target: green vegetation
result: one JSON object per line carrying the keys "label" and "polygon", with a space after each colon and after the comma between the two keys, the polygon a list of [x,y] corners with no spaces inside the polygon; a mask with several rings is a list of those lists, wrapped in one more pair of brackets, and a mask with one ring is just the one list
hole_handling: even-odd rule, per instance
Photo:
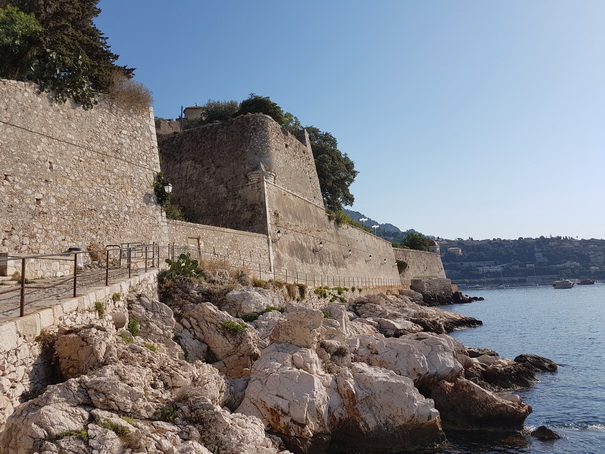
{"label": "green vegetation", "polygon": [[355,169],[353,161],[344,153],[339,150],[336,138],[327,132],[324,132],[313,126],[308,126],[306,129],[309,136],[317,171],[324,204],[329,211],[336,212],[342,211],[343,206],[348,206],[353,204],[354,198],[349,189],[358,173]]}
{"label": "green vegetation", "polygon": [[402,260],[396,260],[396,263],[399,274],[403,273],[408,267],[408,263]]}
{"label": "green vegetation", "polygon": [[277,311],[283,313],[284,309],[279,307],[272,306],[268,306],[260,312],[256,313],[247,314],[242,317],[242,319],[246,322],[251,322],[257,319],[262,315],[269,312],[273,311]]}
{"label": "green vegetation", "polygon": [[239,109],[235,112],[234,117],[248,113],[263,113],[272,117],[275,121],[281,125],[285,123],[284,113],[281,107],[267,97],[259,96],[253,93],[248,96],[248,98],[239,104]]}
{"label": "green vegetation", "polygon": [[134,342],[134,338],[133,337],[130,333],[126,332],[122,332],[118,334],[120,335],[119,336],[126,344],[130,344]]}
{"label": "green vegetation", "polygon": [[173,276],[198,277],[203,275],[199,267],[199,261],[191,259],[190,254],[188,253],[183,253],[179,255],[178,259],[174,261],[166,258],[166,262],[169,266],[168,273]]}
{"label": "green vegetation", "polygon": [[155,419],[167,422],[173,422],[175,418],[176,414],[177,407],[173,405],[171,405],[163,408],[157,411],[154,415]]}
{"label": "green vegetation", "polygon": [[62,432],[58,434],[57,439],[68,437],[75,437],[83,441],[88,441],[88,432],[87,428],[82,428],[84,429],[76,430],[69,430]]}
{"label": "green vegetation", "polygon": [[236,334],[242,333],[249,326],[245,324],[247,323],[229,320],[224,322],[223,325],[224,328],[233,333]]}
{"label": "green vegetation", "polygon": [[130,333],[133,336],[137,336],[140,331],[140,323],[137,319],[131,318],[128,323],[127,325],[127,329]]}
{"label": "green vegetation", "polygon": [[110,420],[106,420],[98,424],[100,425],[100,426],[108,430],[110,430],[114,432],[118,437],[122,438],[126,436],[130,433],[130,431],[127,426],[123,426]]}
{"label": "green vegetation", "polygon": [[10,76],[17,80],[30,80],[38,84],[41,91],[51,91],[56,101],[61,102],[71,99],[86,109],[92,108],[97,101],[98,92],[106,93],[111,91],[113,75],[117,72],[128,78],[132,77],[134,69],[116,65],[118,55],[111,52],[106,37],[95,27],[94,18],[101,12],[97,7],[98,0],[4,0],[0,12],[0,56],[2,77]]}
{"label": "green vegetation", "polygon": [[430,240],[424,235],[420,233],[414,232],[406,233],[401,242],[397,243],[396,241],[392,243],[393,247],[425,251],[428,251],[429,249]]}
{"label": "green vegetation", "polygon": [[98,318],[101,319],[104,317],[105,313],[105,307],[104,303],[98,301],[94,303],[96,312],[97,312]]}
{"label": "green vegetation", "polygon": [[252,279],[252,284],[253,286],[258,288],[267,289],[270,287],[268,282],[267,281],[255,278]]}
{"label": "green vegetation", "polygon": [[171,201],[172,194],[165,191],[165,186],[169,183],[161,171],[156,174],[154,182],[154,191],[157,201],[164,210],[166,214],[167,218],[177,220],[186,220],[182,208]]}
{"label": "green vegetation", "polygon": [[153,352],[157,352],[157,347],[154,345],[150,343],[144,343],[143,345],[148,349]]}
{"label": "green vegetation", "polygon": [[121,300],[121,294],[117,292],[113,294],[112,294],[111,298],[114,303]]}
{"label": "green vegetation", "polygon": [[322,310],[322,311],[324,318],[332,318],[330,313],[329,310],[326,309]]}

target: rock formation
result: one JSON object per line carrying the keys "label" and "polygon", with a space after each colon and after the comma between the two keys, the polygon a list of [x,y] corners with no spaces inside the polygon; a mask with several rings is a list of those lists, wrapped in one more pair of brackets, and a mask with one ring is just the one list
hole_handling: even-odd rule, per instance
{"label": "rock formation", "polygon": [[[402,452],[441,444],[448,430],[508,432],[520,431],[531,408],[501,389],[532,383],[534,370],[550,368],[547,362],[528,355],[510,362],[493,352],[466,348],[445,333],[455,328],[476,325],[479,321],[419,304],[412,294],[367,296],[353,299],[348,303],[306,304],[288,303],[273,293],[252,287],[232,285],[228,291],[210,290],[209,284],[186,283],[167,300],[174,307],[144,297],[128,296],[127,329],[87,326],[58,330],[54,343],[56,375],[65,380],[15,409],[0,437],[0,454],[59,453],[210,453],[313,453],[357,451],[377,453]],[[514,386],[502,379],[511,374],[517,381]],[[215,302],[208,295],[220,295]]]}

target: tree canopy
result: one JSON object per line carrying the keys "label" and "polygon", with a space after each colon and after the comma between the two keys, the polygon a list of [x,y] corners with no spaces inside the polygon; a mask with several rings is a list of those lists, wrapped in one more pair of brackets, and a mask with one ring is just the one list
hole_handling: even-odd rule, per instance
{"label": "tree canopy", "polygon": [[[62,101],[71,98],[80,103],[86,108],[92,107],[97,92],[107,92],[110,88],[114,72],[119,71],[131,78],[134,69],[116,65],[118,56],[111,51],[106,38],[92,20],[101,12],[97,6],[98,0],[0,0],[1,16],[8,17],[13,30],[19,30],[19,33],[11,34],[12,40],[0,42],[1,52],[9,52],[10,58],[3,59],[3,74],[11,74],[18,80],[27,79],[38,83],[41,90],[54,91],[57,100]],[[32,15],[42,30],[30,22]],[[15,14],[16,8],[26,15]]]}
{"label": "tree canopy", "polygon": [[352,205],[354,201],[354,197],[349,189],[358,173],[355,169],[353,161],[344,153],[339,150],[336,138],[328,132],[324,132],[312,126],[306,127],[309,137],[317,170],[322,195],[327,209],[331,211],[341,211],[343,207]]}
{"label": "tree canopy", "polygon": [[[268,97],[259,96],[255,94],[250,94],[249,98],[241,102],[237,111],[233,113],[233,117],[249,113],[263,113],[270,116],[285,129],[299,137],[304,128],[308,132],[324,203],[327,210],[334,212],[342,211],[343,207],[353,205],[354,197],[349,189],[358,173],[355,169],[353,161],[344,153],[339,150],[336,138],[328,132],[324,132],[313,126],[303,127],[299,119],[292,114],[285,111]],[[232,102],[222,103],[211,101],[217,106],[229,104],[232,109]],[[210,111],[210,102],[206,105],[208,114]],[[201,120],[199,124],[204,124],[209,121]]]}
{"label": "tree canopy", "polygon": [[275,121],[281,125],[285,123],[284,113],[281,107],[267,97],[259,96],[253,93],[248,98],[240,103],[238,111],[233,116],[237,116],[249,113],[263,113],[272,117]]}
{"label": "tree canopy", "polygon": [[401,243],[395,243],[394,246],[397,247],[407,248],[416,250],[429,251],[429,240],[424,234],[411,232],[406,234],[403,238]]}

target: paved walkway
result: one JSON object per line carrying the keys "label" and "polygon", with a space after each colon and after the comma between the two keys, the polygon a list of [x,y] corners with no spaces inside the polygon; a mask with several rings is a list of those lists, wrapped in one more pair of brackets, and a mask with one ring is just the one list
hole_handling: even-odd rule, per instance
{"label": "paved walkway", "polygon": [[[41,279],[25,286],[25,304],[24,311],[25,315],[53,306],[64,300],[73,297],[73,277],[67,278],[56,278]],[[20,311],[20,284],[14,281],[6,280],[0,280],[0,323],[19,317]],[[100,269],[82,271],[77,275],[76,295],[86,294],[88,289],[105,286],[105,269]],[[128,279],[128,269],[116,269],[109,272],[109,285]],[[144,273],[144,269],[134,268],[130,272],[133,277]]]}

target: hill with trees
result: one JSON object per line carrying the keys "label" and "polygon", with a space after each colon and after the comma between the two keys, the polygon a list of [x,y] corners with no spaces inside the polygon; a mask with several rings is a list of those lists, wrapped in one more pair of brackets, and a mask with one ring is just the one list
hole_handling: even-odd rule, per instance
{"label": "hill with trees", "polygon": [[538,238],[521,238],[514,240],[498,239],[484,240],[462,239],[438,241],[441,251],[442,259],[447,276],[458,283],[477,284],[544,284],[560,278],[573,279],[605,279],[605,239],[577,239],[562,236],[550,237],[542,236]]}

